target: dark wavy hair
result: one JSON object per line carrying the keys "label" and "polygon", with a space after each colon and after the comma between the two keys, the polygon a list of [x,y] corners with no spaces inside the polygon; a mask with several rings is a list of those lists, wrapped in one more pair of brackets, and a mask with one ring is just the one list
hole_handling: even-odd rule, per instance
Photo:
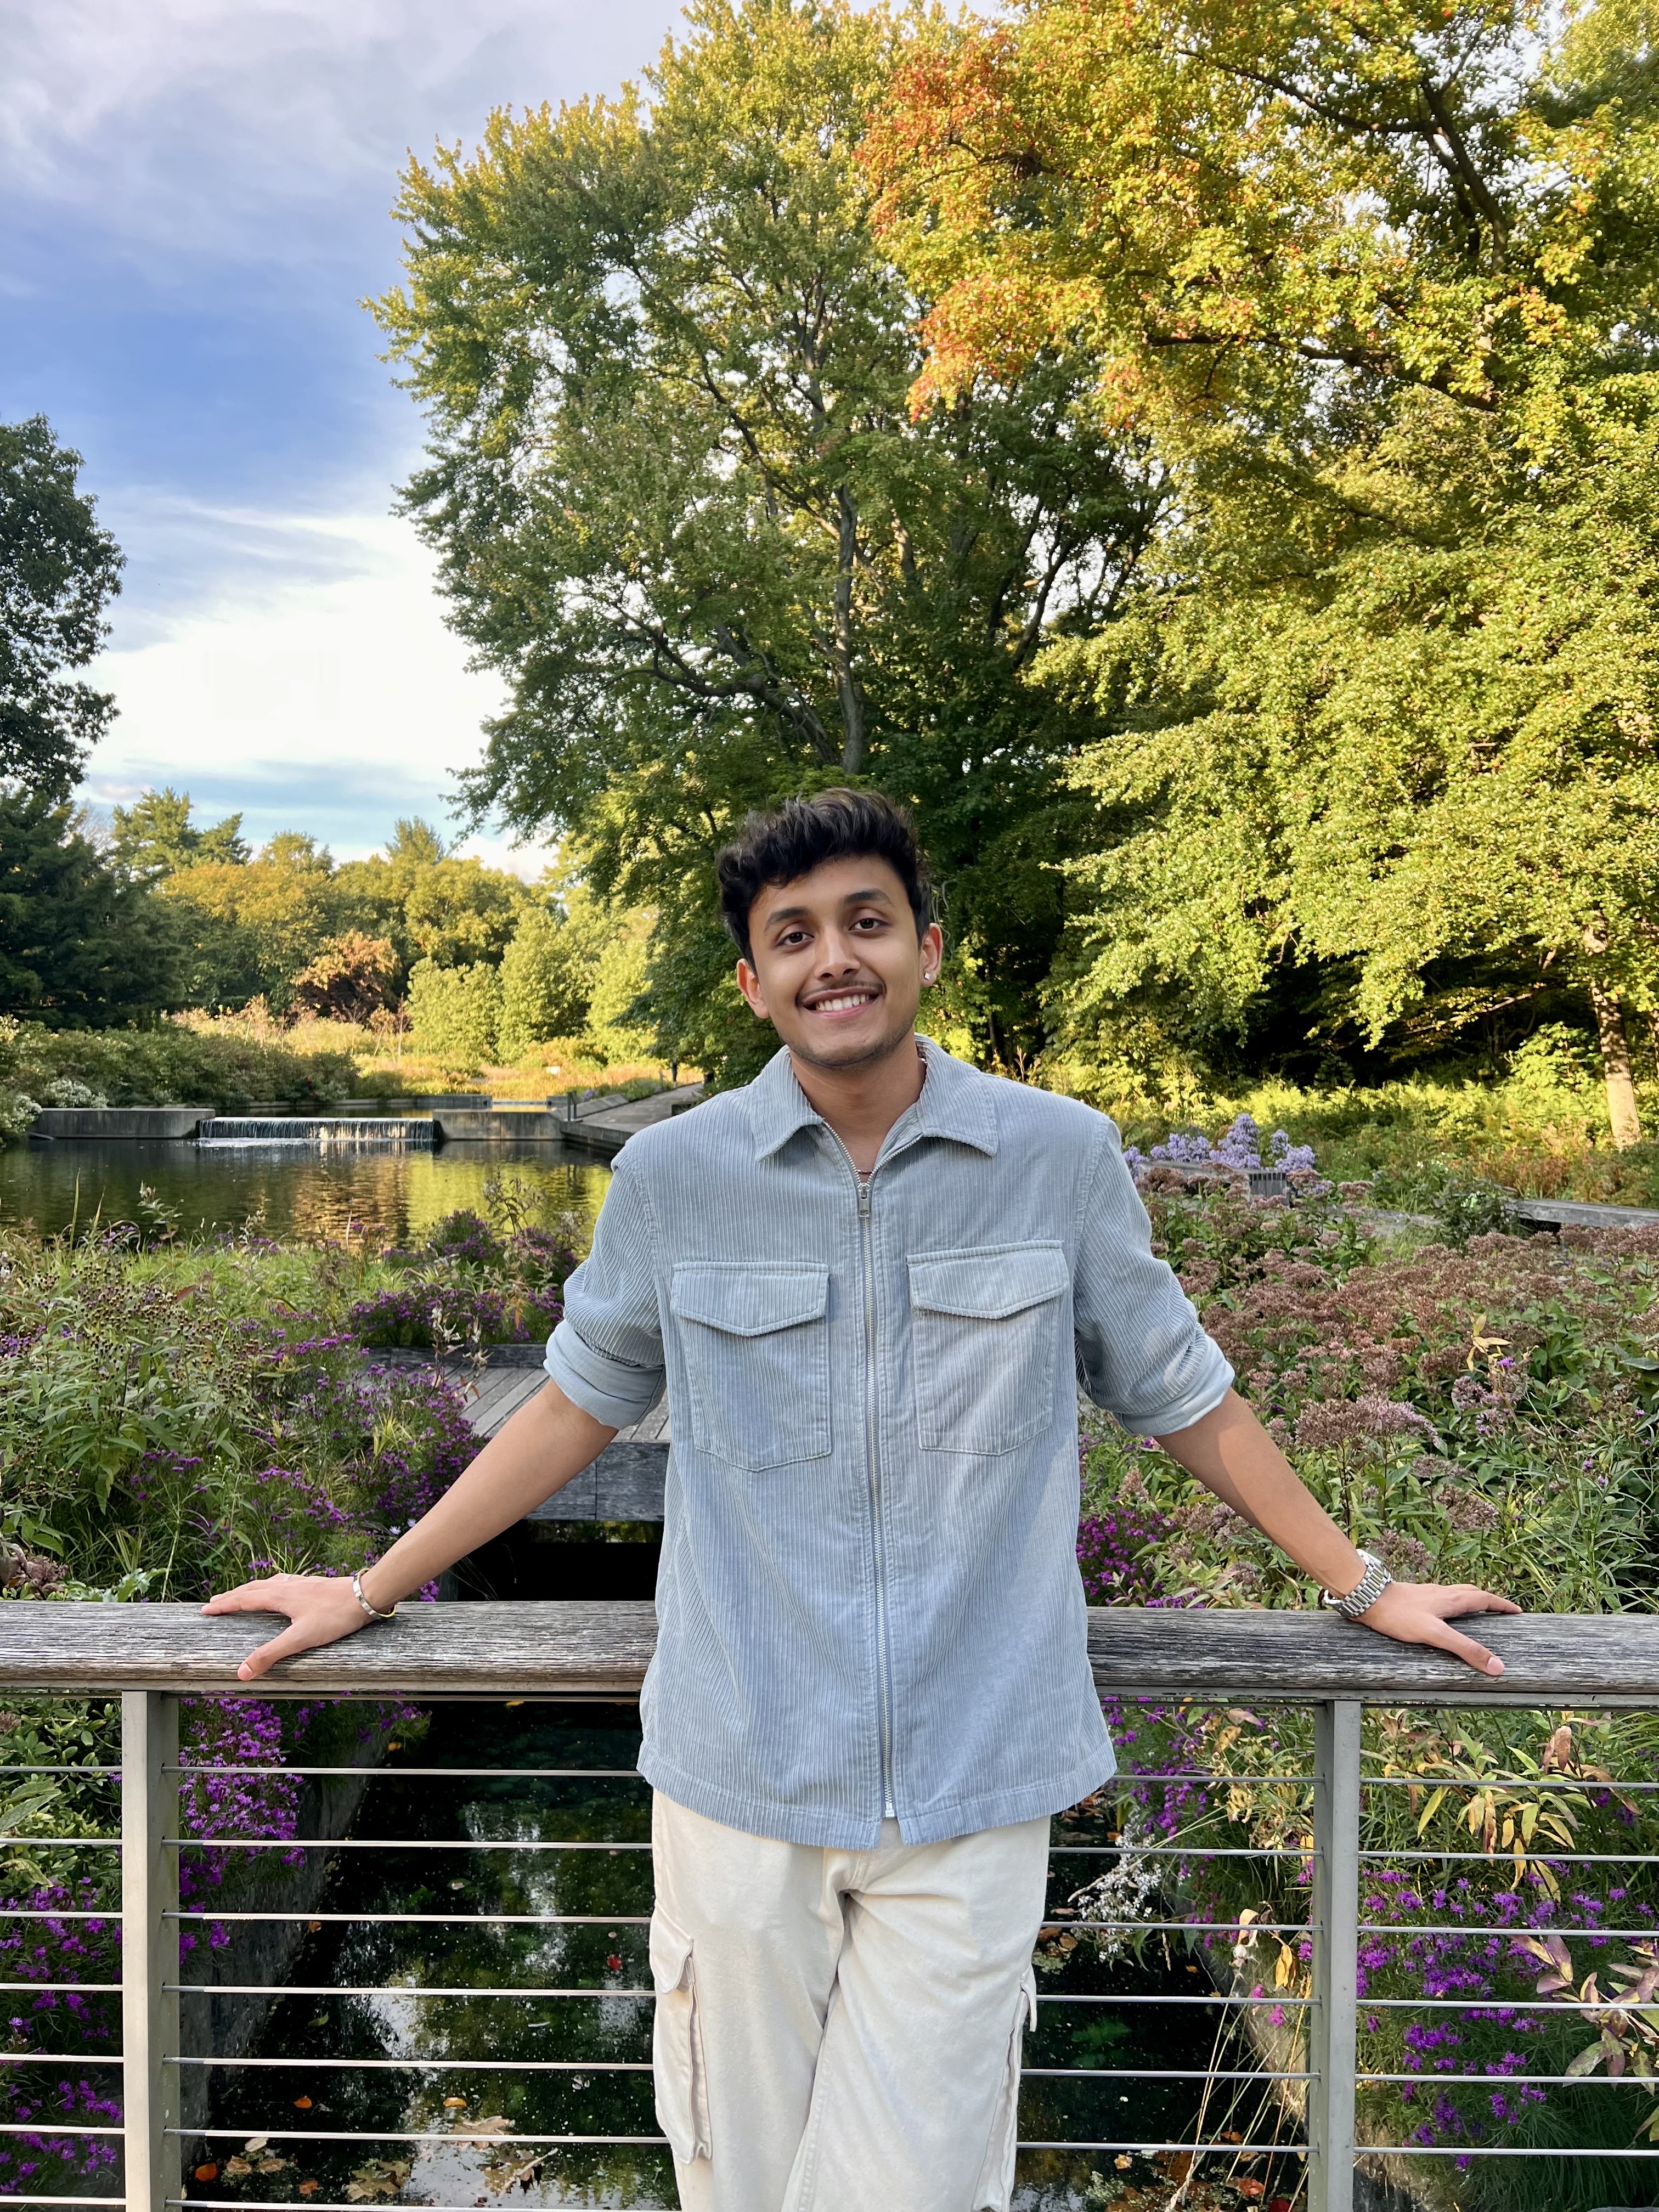
{"label": "dark wavy hair", "polygon": [[933,918],[931,877],[907,811],[878,793],[832,787],[808,799],[791,799],[774,811],[750,811],[738,836],[719,854],[715,865],[723,923],[744,958],[751,958],[749,922],[754,903],[763,889],[794,882],[826,861],[848,858],[876,857],[890,866],[903,885],[920,939]]}

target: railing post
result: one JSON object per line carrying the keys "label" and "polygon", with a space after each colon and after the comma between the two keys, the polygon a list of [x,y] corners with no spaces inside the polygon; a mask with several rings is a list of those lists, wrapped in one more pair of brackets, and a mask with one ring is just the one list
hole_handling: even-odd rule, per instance
{"label": "railing post", "polygon": [[179,1832],[177,1776],[164,1770],[178,1764],[179,1700],[169,1694],[133,1691],[122,1695],[122,1915],[125,2212],[166,2212],[167,2200],[181,2197],[180,2137],[167,2131],[179,2125],[179,2069],[173,2063],[179,2046],[179,1997],[163,1985],[179,1982],[179,1923],[166,1917],[178,1906],[178,1851],[171,1841]]}
{"label": "railing post", "polygon": [[1352,2212],[1356,2075],[1361,1705],[1353,1699],[1323,1701],[1316,1709],[1312,1903],[1312,2005],[1310,2008],[1308,2126],[1309,2159],[1308,2212]]}

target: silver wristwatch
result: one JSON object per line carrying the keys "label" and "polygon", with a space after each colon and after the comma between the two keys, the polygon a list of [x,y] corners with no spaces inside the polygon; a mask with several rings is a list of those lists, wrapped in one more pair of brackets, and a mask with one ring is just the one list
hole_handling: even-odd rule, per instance
{"label": "silver wristwatch", "polygon": [[1321,1590],[1321,1604],[1347,1620],[1353,1621],[1370,1608],[1394,1578],[1380,1558],[1362,1548],[1358,1554],[1365,1565],[1362,1578],[1352,1591],[1339,1598],[1328,1589]]}

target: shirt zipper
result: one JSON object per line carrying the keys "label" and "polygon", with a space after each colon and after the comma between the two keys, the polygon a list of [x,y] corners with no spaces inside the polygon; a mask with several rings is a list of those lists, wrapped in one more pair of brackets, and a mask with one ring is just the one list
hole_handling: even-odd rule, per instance
{"label": "shirt zipper", "polygon": [[881,1476],[878,1441],[879,1399],[876,1352],[875,1289],[871,1180],[858,1179],[858,1208],[862,1241],[866,1376],[866,1462],[875,1576],[883,1818],[896,1818],[891,1767],[891,1723],[881,1508]]}

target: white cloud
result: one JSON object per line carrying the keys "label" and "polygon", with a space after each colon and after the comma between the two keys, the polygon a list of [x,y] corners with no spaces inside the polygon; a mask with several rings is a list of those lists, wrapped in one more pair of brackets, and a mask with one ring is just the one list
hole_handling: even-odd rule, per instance
{"label": "white cloud", "polygon": [[0,162],[15,191],[92,216],[105,233],[176,256],[252,252],[259,262],[312,261],[347,201],[349,228],[367,211],[365,188],[383,210],[406,146],[426,155],[436,136],[477,135],[490,107],[611,89],[653,52],[676,12],[665,0],[628,0],[599,14],[573,0],[10,0],[0,37]]}
{"label": "white cloud", "polygon": [[[442,798],[453,773],[478,757],[481,725],[501,696],[444,627],[427,556],[408,526],[376,513],[410,461],[419,432],[414,407],[391,393],[372,331],[350,303],[393,277],[398,233],[386,215],[407,151],[477,137],[491,109],[615,91],[678,23],[678,0],[9,0],[0,9],[0,191],[8,204],[0,284],[14,327],[30,314],[39,343],[0,368],[12,412],[43,408],[88,455],[88,481],[129,561],[110,647],[93,672],[122,710],[94,761],[88,795],[103,806],[163,782],[190,789],[205,817],[241,809],[255,838],[288,827],[312,830],[343,856],[374,848],[398,815],[418,811],[450,828]],[[533,874],[544,861],[489,838],[471,848]]]}
{"label": "white cloud", "polygon": [[[174,619],[149,615],[136,643],[115,642],[88,673],[116,697],[120,714],[94,757],[88,795],[105,805],[164,782],[190,789],[205,816],[242,808],[256,836],[278,827],[304,828],[332,841],[342,856],[374,848],[401,813],[434,814],[453,772],[478,758],[481,723],[503,700],[498,679],[467,669],[465,646],[444,627],[428,556],[404,521],[360,514],[313,518],[193,509],[173,501],[164,509],[181,530],[192,526],[203,544],[223,544],[233,581]],[[491,860],[537,872],[541,855],[508,856],[503,841],[486,841]]]}

